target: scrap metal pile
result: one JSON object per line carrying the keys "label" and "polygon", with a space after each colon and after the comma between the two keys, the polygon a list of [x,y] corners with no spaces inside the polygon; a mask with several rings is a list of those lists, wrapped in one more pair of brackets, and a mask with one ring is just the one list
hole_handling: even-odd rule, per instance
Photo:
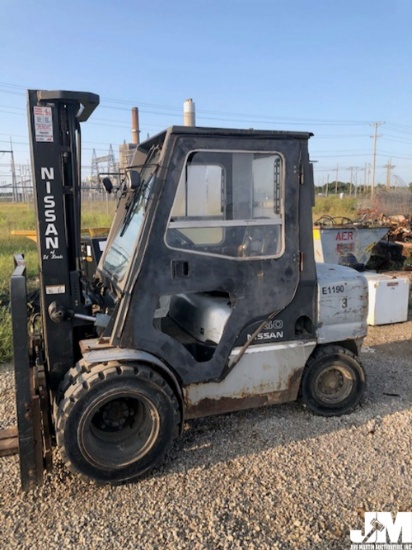
{"label": "scrap metal pile", "polygon": [[412,215],[407,216],[403,215],[396,215],[388,216],[382,213],[377,215],[375,211],[364,211],[359,212],[361,223],[371,223],[389,226],[389,230],[385,238],[378,242],[374,247],[369,261],[368,268],[379,270],[412,270]]}

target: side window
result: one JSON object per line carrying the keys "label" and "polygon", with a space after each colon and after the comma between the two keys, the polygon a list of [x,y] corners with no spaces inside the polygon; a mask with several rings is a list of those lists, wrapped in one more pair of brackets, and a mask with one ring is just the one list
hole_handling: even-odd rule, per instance
{"label": "side window", "polygon": [[282,158],[276,153],[233,152],[227,151],[196,151],[189,155],[181,175],[166,234],[166,244],[173,248],[189,250],[195,252],[240,258],[255,257],[276,257],[282,253],[283,233]]}
{"label": "side window", "polygon": [[[211,164],[205,164],[188,163],[183,172],[179,184],[175,202],[173,207],[171,225],[175,225],[183,221],[184,225],[180,232],[196,245],[209,244],[215,244],[221,242],[223,234],[221,227],[201,227],[197,222],[204,221],[223,220],[223,203],[222,196],[224,172],[222,166]],[[174,245],[173,235],[177,235],[176,231],[168,235],[168,244]]]}
{"label": "side window", "polygon": [[187,190],[186,211],[186,216],[213,217],[223,217],[222,212],[223,211],[222,198],[223,167],[214,165],[192,165],[187,167],[186,192]]}

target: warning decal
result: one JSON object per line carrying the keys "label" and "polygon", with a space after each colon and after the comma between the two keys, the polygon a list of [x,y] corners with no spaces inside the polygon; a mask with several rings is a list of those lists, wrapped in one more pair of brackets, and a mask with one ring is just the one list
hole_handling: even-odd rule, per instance
{"label": "warning decal", "polygon": [[52,116],[52,112],[51,107],[33,106],[34,114],[35,136],[36,142],[53,142],[53,133]]}

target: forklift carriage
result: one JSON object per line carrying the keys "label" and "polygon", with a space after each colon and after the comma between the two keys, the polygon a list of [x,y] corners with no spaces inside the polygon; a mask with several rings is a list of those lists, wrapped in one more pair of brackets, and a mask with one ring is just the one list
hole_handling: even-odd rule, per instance
{"label": "forklift carriage", "polygon": [[[336,265],[315,264],[312,235],[313,176],[308,151],[310,133],[189,127],[172,127],[141,144],[118,189],[105,181],[106,190],[116,193],[118,207],[96,273],[86,264],[80,228],[81,212],[81,122],[86,121],[100,101],[98,95],[80,92],[29,90],[28,106],[38,234],[40,306],[27,308],[24,258],[17,257],[11,287],[18,429],[0,437],[0,454],[19,450],[22,486],[25,491],[43,482],[43,471],[52,467],[52,448],[56,445],[67,468],[100,483],[119,483],[138,479],[158,465],[182,429],[183,420],[300,399],[313,413],[327,416],[345,414],[358,405],[365,390],[365,374],[357,355],[366,332],[367,286],[364,277],[352,269]],[[102,246],[90,239],[86,247]]]}

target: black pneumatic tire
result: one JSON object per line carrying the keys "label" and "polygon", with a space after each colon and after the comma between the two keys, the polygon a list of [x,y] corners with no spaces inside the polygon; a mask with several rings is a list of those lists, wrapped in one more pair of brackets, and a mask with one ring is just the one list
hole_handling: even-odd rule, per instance
{"label": "black pneumatic tire", "polygon": [[301,396],[304,403],[310,410],[316,414],[324,416],[339,416],[350,412],[359,404],[365,392],[366,386],[366,374],[358,358],[350,351],[340,346],[334,345],[326,345],[317,349],[309,360],[302,377],[301,390]]}
{"label": "black pneumatic tire", "polygon": [[56,414],[56,437],[58,446],[65,465],[71,470],[97,482],[117,484],[142,477],[159,464],[179,432],[181,417],[178,400],[167,382],[156,372],[146,365],[123,365],[116,362],[94,366],[89,370],[78,365],[67,373],[61,387],[62,395]]}

